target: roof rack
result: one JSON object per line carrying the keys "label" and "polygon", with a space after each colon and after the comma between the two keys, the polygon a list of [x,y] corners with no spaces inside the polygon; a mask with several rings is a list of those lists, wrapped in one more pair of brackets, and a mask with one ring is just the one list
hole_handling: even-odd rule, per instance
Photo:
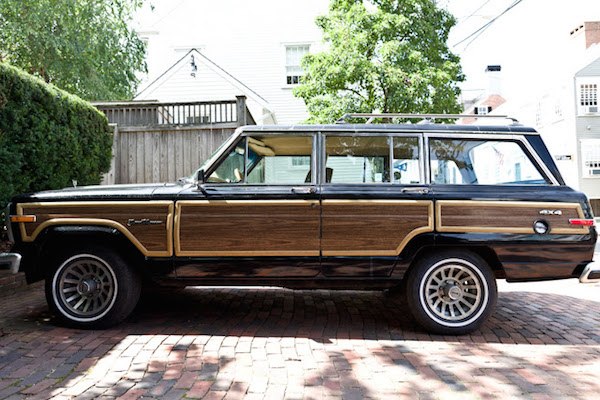
{"label": "roof rack", "polygon": [[396,118],[419,119],[424,119],[427,123],[431,123],[432,120],[439,119],[449,119],[472,118],[478,119],[481,118],[486,118],[507,119],[512,121],[512,125],[519,125],[518,119],[504,115],[490,115],[468,114],[422,114],[400,113],[347,113],[337,120],[335,124],[342,124],[346,123],[346,120],[350,118],[368,118],[366,123],[369,124],[376,118]]}

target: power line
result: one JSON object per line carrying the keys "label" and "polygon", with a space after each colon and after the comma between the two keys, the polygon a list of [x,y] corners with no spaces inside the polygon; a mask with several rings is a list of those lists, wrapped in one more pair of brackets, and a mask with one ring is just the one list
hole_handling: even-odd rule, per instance
{"label": "power line", "polygon": [[497,20],[513,8],[522,2],[524,0],[517,0],[507,8],[501,13],[495,17],[487,23],[463,39],[452,46],[454,48],[462,43],[463,43],[471,38],[474,38],[466,44],[463,51],[467,49],[471,43],[475,40],[488,28]]}
{"label": "power line", "polygon": [[484,7],[484,6],[488,4],[491,0],[487,0],[475,10],[458,24],[459,25],[467,21],[468,20]]}

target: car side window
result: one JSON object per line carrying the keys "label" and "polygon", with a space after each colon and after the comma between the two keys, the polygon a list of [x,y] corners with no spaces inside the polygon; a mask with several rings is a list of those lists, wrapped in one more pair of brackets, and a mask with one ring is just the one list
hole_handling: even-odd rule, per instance
{"label": "car side window", "polygon": [[381,183],[390,181],[389,175],[390,137],[372,136],[331,136],[326,138],[326,183]]}
{"label": "car side window", "polygon": [[244,137],[238,142],[215,170],[205,180],[210,183],[234,183],[267,184],[300,184],[313,182],[311,173],[313,140],[312,136],[264,135],[257,135]]}
{"label": "car side window", "polygon": [[401,184],[419,184],[421,181],[421,169],[419,159],[419,139],[416,137],[393,137],[393,182]]}
{"label": "car side window", "polygon": [[254,184],[298,184],[311,183],[312,179],[311,169],[312,161],[312,136],[290,136],[286,135],[276,136],[248,136],[248,154],[246,167],[247,173],[247,182]]}
{"label": "car side window", "polygon": [[476,140],[430,139],[429,144],[430,151],[431,179],[432,183],[445,184],[471,184],[494,185],[510,184],[527,185],[542,185],[548,183],[529,156],[518,143],[510,141],[490,140]]}
{"label": "car side window", "polygon": [[327,136],[325,142],[326,146],[326,183],[385,183],[412,184],[421,182],[419,156],[419,139],[415,137],[354,136]]}

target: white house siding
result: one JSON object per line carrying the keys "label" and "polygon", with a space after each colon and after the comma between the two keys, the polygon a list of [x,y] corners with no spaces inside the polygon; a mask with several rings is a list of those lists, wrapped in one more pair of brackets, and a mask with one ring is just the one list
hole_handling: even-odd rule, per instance
{"label": "white house siding", "polygon": [[[590,199],[600,199],[600,175],[590,176],[589,169],[585,164],[586,160],[591,154],[596,161],[600,164],[600,112],[592,115],[586,114],[580,104],[580,84],[596,84],[600,89],[600,58],[598,58],[575,74],[574,85],[575,83],[575,107],[577,111],[576,126],[578,149],[578,157],[581,161],[578,163],[580,188]],[[593,168],[599,173],[600,168]],[[600,111],[600,103],[597,108]]]}
{"label": "white house siding", "polygon": [[[142,86],[141,90],[176,62],[184,49],[197,48],[211,60],[265,99],[276,114],[276,122],[282,124],[299,123],[307,117],[303,101],[294,97],[292,91],[285,81],[285,44],[310,44],[311,52],[320,48],[321,33],[314,23],[316,16],[326,13],[329,0],[304,0],[290,13],[289,1],[275,0],[246,1],[236,0],[222,0],[218,2],[203,0],[186,0],[179,2],[163,0],[152,0],[156,11],[140,13],[141,23],[137,31],[148,40],[148,78]],[[199,95],[203,99],[223,99],[228,92],[223,92],[221,85],[207,85],[202,87],[202,94],[198,93],[198,85],[187,85],[176,81],[171,88],[155,92],[154,100],[197,100]]]}

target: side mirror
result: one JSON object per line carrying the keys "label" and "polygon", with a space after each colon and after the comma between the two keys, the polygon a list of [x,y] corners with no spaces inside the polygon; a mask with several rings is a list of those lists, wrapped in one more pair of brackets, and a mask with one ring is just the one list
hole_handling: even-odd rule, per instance
{"label": "side mirror", "polygon": [[205,183],[205,173],[204,169],[200,169],[198,172],[197,176],[197,180],[198,184],[202,184]]}

